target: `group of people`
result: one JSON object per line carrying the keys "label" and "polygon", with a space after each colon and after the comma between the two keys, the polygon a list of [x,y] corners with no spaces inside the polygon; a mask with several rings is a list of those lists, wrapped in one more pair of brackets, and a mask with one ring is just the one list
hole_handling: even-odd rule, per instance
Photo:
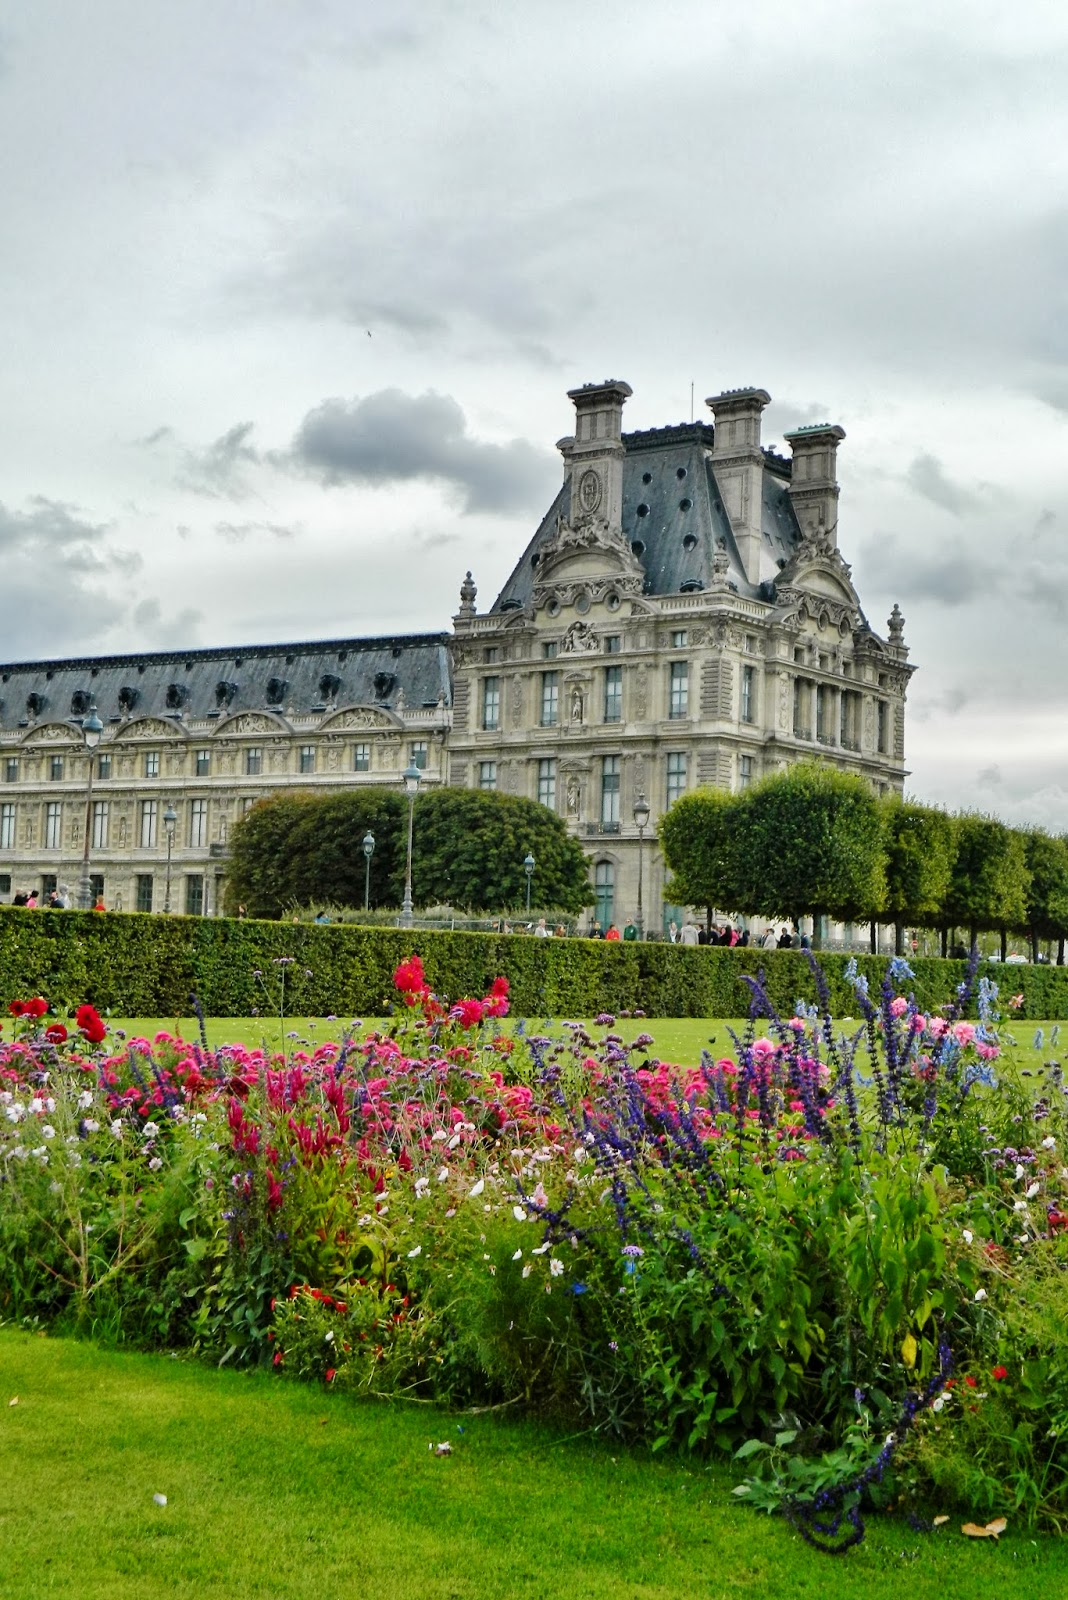
{"label": "group of people", "polygon": [[[68,886],[61,884],[46,894],[41,894],[35,889],[25,892],[18,892],[13,895],[11,903],[13,907],[28,909],[70,909],[74,907],[74,897]],[[106,910],[102,896],[97,896],[92,908],[95,912]]]}
{"label": "group of people", "polygon": [[673,921],[669,924],[668,935],[670,943],[688,946],[748,946],[750,940],[749,929],[740,930],[728,922],[721,925],[699,925],[688,920],[680,927]]}

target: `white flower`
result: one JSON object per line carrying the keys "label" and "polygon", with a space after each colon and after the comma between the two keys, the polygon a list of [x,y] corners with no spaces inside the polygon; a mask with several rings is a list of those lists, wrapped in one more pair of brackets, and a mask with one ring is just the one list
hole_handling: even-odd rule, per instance
{"label": "white flower", "polygon": [[552,1276],[557,1277],[563,1274],[565,1269],[564,1264],[559,1258],[551,1257],[549,1264]]}
{"label": "white flower", "polygon": [[520,1222],[525,1221],[527,1214],[525,1208],[519,1205],[515,1205],[512,1209],[514,1219]]}
{"label": "white flower", "polygon": [[93,1096],[91,1091],[87,1090],[83,1090],[78,1096],[77,1101],[78,1108],[82,1110],[88,1109],[93,1104]]}
{"label": "white flower", "polygon": [[522,1276],[524,1279],[528,1277],[532,1270],[532,1266],[530,1263],[526,1263],[522,1269]]}
{"label": "white flower", "polygon": [[461,1141],[461,1135],[458,1133],[448,1140],[448,1150],[455,1150]]}
{"label": "white flower", "polygon": [[437,1181],[440,1183],[444,1183],[447,1179],[449,1175],[449,1170],[447,1166],[442,1166],[437,1173]]}
{"label": "white flower", "polygon": [[1026,1213],[1028,1209],[1026,1201],[1022,1200],[1017,1200],[1014,1204],[1014,1212],[1019,1213]]}
{"label": "white flower", "polygon": [[987,1298],[987,1292],[984,1288],[980,1288],[975,1292],[974,1299],[977,1302],[985,1301]]}
{"label": "white flower", "polygon": [[1024,1177],[1026,1170],[1025,1166],[1023,1164],[1017,1163],[1015,1170],[1015,1177],[1017,1181]]}
{"label": "white flower", "polygon": [[55,1137],[55,1128],[48,1124],[44,1124],[41,1129],[41,1136],[45,1139],[51,1139]]}
{"label": "white flower", "polygon": [[371,1214],[364,1214],[358,1218],[357,1226],[361,1227],[365,1227],[369,1226],[373,1223],[374,1219]]}
{"label": "white flower", "polygon": [[54,1098],[48,1097],[45,1101],[45,1108],[48,1113],[54,1112],[56,1103]]}
{"label": "white flower", "polygon": [[9,1121],[14,1124],[18,1123],[24,1114],[23,1108],[17,1104],[10,1104],[5,1107],[5,1113]]}
{"label": "white flower", "polygon": [[157,1137],[159,1132],[158,1126],[154,1122],[148,1121],[143,1128],[143,1137],[147,1140],[151,1140]]}
{"label": "white flower", "polygon": [[123,1134],[123,1124],[120,1119],[116,1119],[111,1123],[110,1128],[111,1134],[117,1138],[121,1138]]}
{"label": "white flower", "polygon": [[479,1179],[473,1186],[469,1192],[469,1197],[474,1198],[481,1194],[485,1187],[485,1179]]}
{"label": "white flower", "polygon": [[448,1137],[447,1131],[442,1128],[437,1128],[432,1135],[432,1142],[444,1142]]}
{"label": "white flower", "polygon": [[942,1411],[946,1402],[946,1394],[943,1392],[936,1397],[932,1403],[932,1410],[937,1413]]}
{"label": "white flower", "polygon": [[84,1119],[84,1126],[87,1133],[94,1133],[99,1131],[100,1126],[99,1122],[94,1119]]}
{"label": "white flower", "polygon": [[1030,1200],[1034,1198],[1038,1193],[1041,1185],[1036,1181],[1031,1184],[1026,1191],[1026,1198]]}
{"label": "white flower", "polygon": [[330,1343],[334,1342],[335,1336],[333,1331],[328,1331],[324,1336],[324,1341]]}
{"label": "white flower", "polygon": [[551,1243],[546,1243],[532,1249],[531,1254],[538,1256],[545,1254],[551,1249]]}
{"label": "white flower", "polygon": [[963,1229],[963,1238],[966,1244],[971,1245],[973,1241],[974,1236],[971,1230],[967,1229]]}
{"label": "white flower", "polygon": [[521,1259],[523,1253],[521,1248],[518,1248],[514,1253],[511,1259],[514,1261]]}
{"label": "white flower", "polygon": [[421,1245],[417,1245],[407,1253],[409,1259],[414,1259],[420,1255],[422,1249]]}
{"label": "white flower", "polygon": [[35,1114],[39,1114],[43,1112],[44,1108],[44,1102],[42,1098],[38,1097],[34,1097],[30,1103],[30,1111]]}
{"label": "white flower", "polygon": [[1056,1148],[1056,1140],[1053,1136],[1049,1136],[1042,1140],[1042,1148],[1049,1150],[1052,1150]]}
{"label": "white flower", "polygon": [[153,1157],[148,1163],[149,1170],[156,1171],[162,1167],[163,1163],[162,1159],[159,1157]]}
{"label": "white flower", "polygon": [[422,1176],[416,1180],[414,1187],[416,1198],[420,1199],[424,1198],[430,1186],[430,1181],[428,1177]]}

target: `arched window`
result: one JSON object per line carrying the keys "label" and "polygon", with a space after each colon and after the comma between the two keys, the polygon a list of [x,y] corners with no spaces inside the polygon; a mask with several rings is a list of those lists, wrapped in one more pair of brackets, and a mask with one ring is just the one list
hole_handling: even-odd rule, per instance
{"label": "arched window", "polygon": [[608,927],[614,922],[614,902],[615,880],[614,865],[609,861],[600,861],[595,865],[594,882],[596,900],[594,915],[604,929]]}

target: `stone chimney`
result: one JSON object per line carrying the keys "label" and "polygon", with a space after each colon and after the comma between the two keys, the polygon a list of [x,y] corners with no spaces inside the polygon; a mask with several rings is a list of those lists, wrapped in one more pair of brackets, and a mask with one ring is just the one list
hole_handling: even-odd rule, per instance
{"label": "stone chimney", "polygon": [[754,585],[759,583],[762,531],[763,458],[761,444],[761,414],[772,398],[764,389],[738,389],[708,398],[705,403],[713,410],[715,426],[712,459],[713,469],[747,578]]}
{"label": "stone chimney", "polygon": [[839,495],[836,460],[838,443],[845,438],[845,431],[838,425],[820,424],[799,429],[784,436],[792,451],[793,463],[789,493],[802,534],[807,539],[837,548],[838,501]]}
{"label": "stone chimney", "polygon": [[558,445],[571,472],[571,500],[569,521],[574,525],[591,517],[618,533],[622,525],[622,495],[624,446],[622,442],[622,407],[633,392],[625,382],[608,380],[602,384],[589,384],[567,392],[576,410],[575,437],[561,440]]}

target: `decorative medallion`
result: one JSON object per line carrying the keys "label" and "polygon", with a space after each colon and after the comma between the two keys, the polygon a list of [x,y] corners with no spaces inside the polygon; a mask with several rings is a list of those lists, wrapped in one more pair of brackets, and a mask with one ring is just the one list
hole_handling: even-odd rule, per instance
{"label": "decorative medallion", "polygon": [[596,471],[591,468],[584,472],[579,483],[579,501],[584,512],[588,514],[595,512],[600,504],[602,496],[602,490],[600,478]]}

